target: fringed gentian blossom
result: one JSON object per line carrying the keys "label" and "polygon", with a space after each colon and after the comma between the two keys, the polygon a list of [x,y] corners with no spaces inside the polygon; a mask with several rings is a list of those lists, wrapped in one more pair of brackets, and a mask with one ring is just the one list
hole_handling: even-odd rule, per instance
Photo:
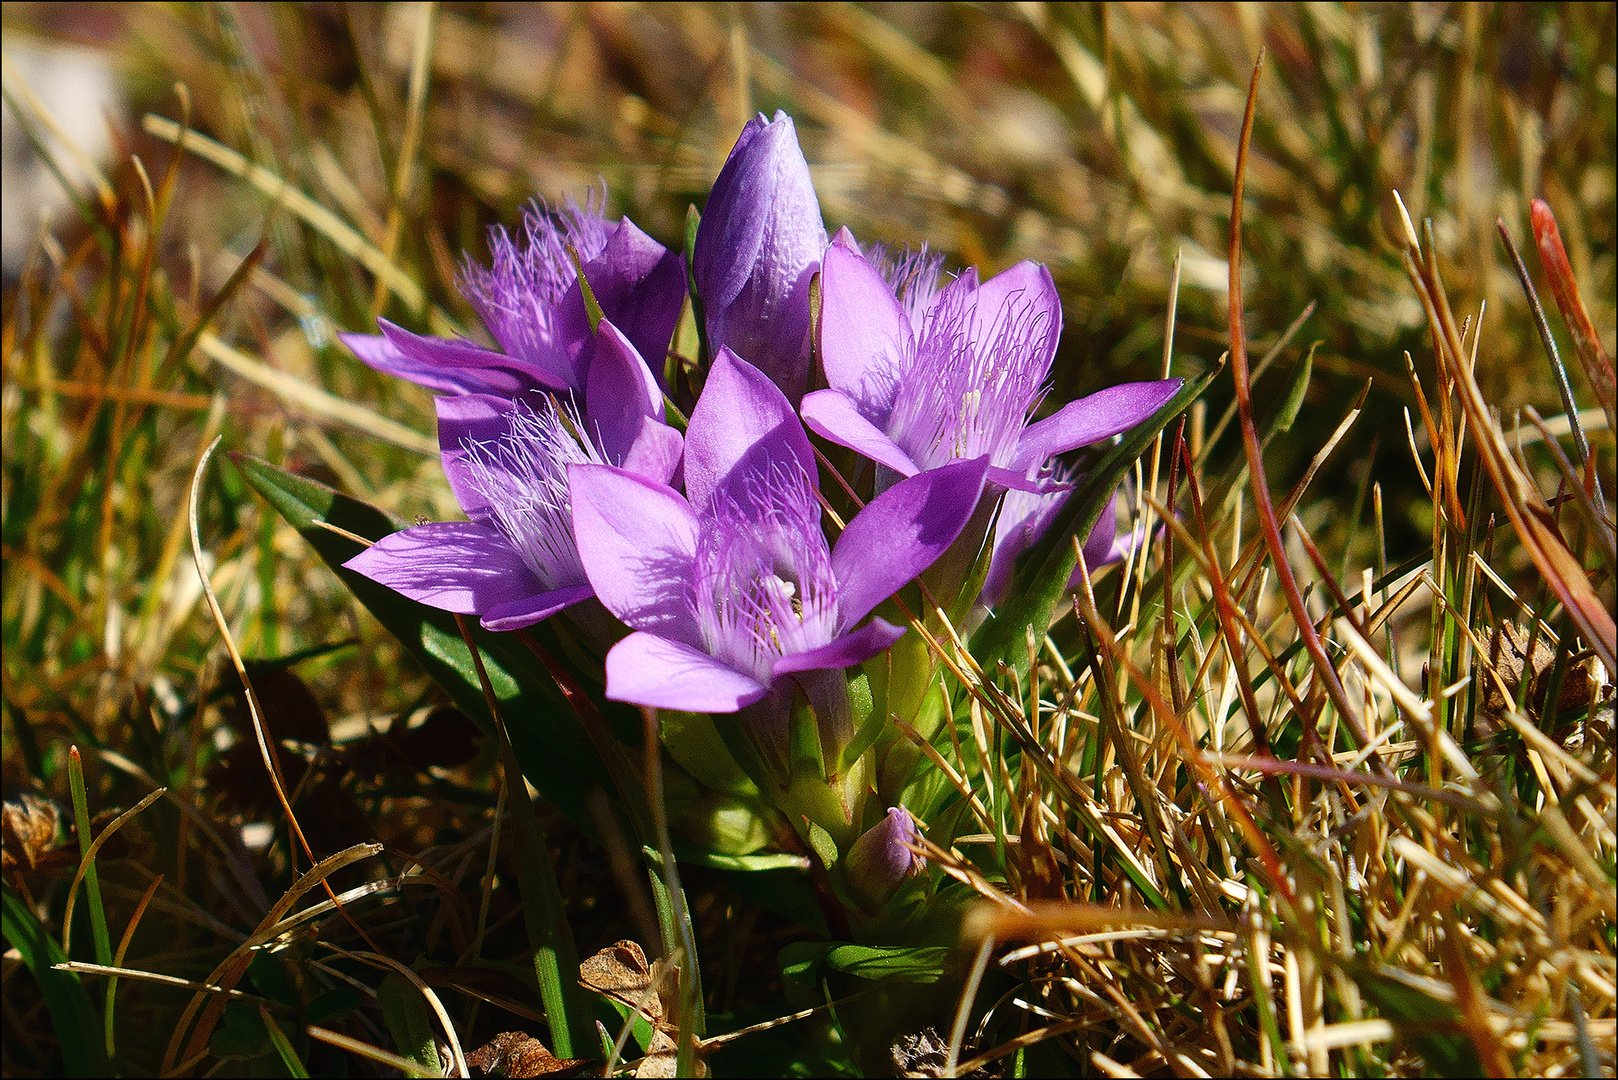
{"label": "fringed gentian blossom", "polygon": [[603,313],[621,331],[658,376],[684,300],[685,280],[681,257],[649,237],[626,218],[614,224],[602,217],[599,200],[588,200],[582,209],[570,199],[562,213],[554,216],[536,204],[525,208],[522,238],[515,241],[500,225],[490,229],[491,267],[466,261],[460,286],[502,351],[493,351],[471,342],[421,336],[379,319],[382,336],[342,335],[342,339],[367,365],[446,394],[480,393],[511,399],[531,389],[583,393],[594,341],[572,250]]}
{"label": "fringed gentian blossom", "polygon": [[607,697],[646,706],[726,714],[748,708],[749,731],[767,757],[779,761],[795,684],[815,708],[824,744],[839,750],[852,734],[835,698],[847,688],[837,670],[858,664],[888,648],[904,630],[879,618],[857,626],[871,610],[932,563],[951,544],[972,512],[982,486],[986,462],[967,460],[894,486],[852,519],[831,546],[821,531],[815,461],[805,433],[783,393],[756,368],[723,349],[717,357],[688,425],[684,463],[685,493],[611,466],[582,464],[571,466],[575,532],[585,573],[604,606],[636,631],[615,645],[606,661]]}
{"label": "fringed gentian blossom", "polygon": [[531,390],[514,401],[475,393],[437,399],[443,466],[451,487],[471,521],[421,524],[389,535],[346,563],[347,567],[424,604],[463,614],[477,614],[487,629],[511,630],[537,622],[594,594],[582,568],[573,530],[567,468],[582,463],[613,466],[656,483],[668,482],[680,462],[680,434],[663,424],[663,395],[632,343],[605,319],[592,345],[593,357],[582,395],[584,410],[552,394]]}
{"label": "fringed gentian blossom", "polygon": [[803,420],[812,430],[875,461],[898,476],[913,476],[961,458],[989,457],[989,479],[1005,488],[1038,490],[1037,475],[1051,456],[1107,439],[1146,420],[1178,390],[1180,379],[1118,385],[1073,402],[1046,419],[1027,422],[1042,395],[1061,330],[1061,308],[1052,278],[1044,267],[1026,261],[981,284],[972,268],[941,288],[937,286],[937,261],[924,257],[885,261],[894,280],[885,280],[843,229],[825,253],[822,267],[820,337],[822,361],[829,389],[809,394],[802,402]]}
{"label": "fringed gentian blossom", "polygon": [[767,374],[796,407],[806,390],[810,359],[810,284],[827,243],[818,202],[791,118],[779,110],[772,121],[760,114],[746,125],[714,184],[698,229],[693,256],[693,277],[704,308],[709,347],[716,354],[723,346]]}

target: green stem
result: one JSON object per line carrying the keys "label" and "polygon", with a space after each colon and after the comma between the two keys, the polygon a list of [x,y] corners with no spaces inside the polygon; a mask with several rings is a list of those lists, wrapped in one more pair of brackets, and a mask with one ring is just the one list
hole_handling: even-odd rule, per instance
{"label": "green stem", "polygon": [[[112,967],[112,948],[95,865],[91,852],[93,840],[81,759],[77,746],[70,746],[68,764],[69,782],[81,855],[87,863],[83,882],[90,915],[97,963]],[[110,1060],[114,1054],[113,1007],[117,980],[109,980],[105,989],[106,1005],[103,1016],[106,1052]]]}
{"label": "green stem", "polygon": [[525,925],[535,950],[534,969],[557,1057],[566,1059],[587,1053],[595,1042],[588,1004],[579,982],[579,960],[546,837],[527,793],[526,784],[499,710],[493,688],[465,617],[456,613],[456,622],[470,651],[498,738],[500,758],[509,794],[510,814],[520,854],[516,861]]}

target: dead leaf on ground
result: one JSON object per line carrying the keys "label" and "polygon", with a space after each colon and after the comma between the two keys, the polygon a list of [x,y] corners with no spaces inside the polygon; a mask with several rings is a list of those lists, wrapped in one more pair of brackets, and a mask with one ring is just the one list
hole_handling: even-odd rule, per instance
{"label": "dead leaf on ground", "polygon": [[581,1074],[584,1067],[593,1064],[589,1059],[559,1059],[540,1041],[522,1031],[508,1031],[500,1034],[466,1056],[468,1065],[485,1075],[525,1078],[548,1076],[563,1076]]}

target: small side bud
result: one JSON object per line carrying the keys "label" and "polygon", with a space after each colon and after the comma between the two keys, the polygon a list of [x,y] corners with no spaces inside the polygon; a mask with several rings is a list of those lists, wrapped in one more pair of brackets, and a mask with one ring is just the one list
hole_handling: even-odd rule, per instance
{"label": "small side bud", "polygon": [[862,835],[853,845],[844,860],[844,868],[850,892],[868,912],[880,911],[891,899],[905,880],[921,872],[926,861],[907,846],[916,843],[920,834],[915,820],[903,806],[889,808],[883,820]]}

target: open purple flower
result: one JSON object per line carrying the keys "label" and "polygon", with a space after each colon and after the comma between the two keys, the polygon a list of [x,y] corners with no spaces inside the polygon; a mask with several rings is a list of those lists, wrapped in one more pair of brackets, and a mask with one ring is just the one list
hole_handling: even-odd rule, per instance
{"label": "open purple flower", "polygon": [[568,479],[569,465],[586,463],[618,468],[661,484],[673,477],[681,454],[681,436],[663,423],[662,393],[629,339],[603,318],[593,349],[595,354],[581,395],[585,408],[534,389],[513,400],[476,393],[437,398],[443,466],[450,485],[470,521],[421,524],[385,537],[344,565],[421,603],[458,613],[478,615],[486,628],[506,631],[529,625],[593,595],[575,544]]}
{"label": "open purple flower", "polygon": [[767,374],[795,406],[806,390],[810,356],[809,287],[827,242],[818,202],[791,118],[779,110],[772,121],[760,114],[746,125],[714,184],[696,235],[692,269],[698,295],[703,302],[709,346],[716,355],[723,346]]}
{"label": "open purple flower", "polygon": [[[578,464],[571,467],[574,523],[583,568],[603,605],[636,631],[618,643],[606,659],[607,697],[646,706],[727,714],[782,693],[789,708],[794,681],[819,711],[815,675],[861,663],[889,646],[904,630],[877,617],[861,628],[861,619],[946,551],[971,513],[983,483],[985,462],[965,461],[893,486],[850,521],[832,546],[821,531],[814,458],[804,430],[783,393],[759,370],[725,350],[717,357],[688,426],[684,464],[686,494],[610,465]],[[766,746],[779,733],[755,733]]]}
{"label": "open purple flower", "polygon": [[1146,420],[1178,390],[1180,379],[1117,385],[1073,402],[1047,418],[1029,424],[1029,414],[1041,398],[1061,330],[1061,308],[1054,284],[1046,268],[1026,261],[981,284],[971,268],[940,289],[937,283],[938,262],[925,256],[885,261],[893,280],[885,280],[844,229],[825,252],[822,265],[820,343],[828,389],[810,394],[802,402],[803,422],[825,438],[851,448],[901,477],[913,476],[955,460],[988,456],[990,480],[1006,488],[1038,490],[1038,473],[1051,456],[1107,439]]}
{"label": "open purple flower", "polygon": [[684,300],[685,280],[681,257],[649,237],[626,218],[614,224],[603,218],[598,201],[588,199],[584,208],[569,200],[563,213],[554,216],[535,204],[525,208],[522,238],[516,241],[499,225],[490,230],[491,267],[466,261],[460,286],[503,352],[487,349],[472,342],[417,335],[380,319],[381,336],[346,334],[341,339],[370,366],[446,394],[487,394],[511,399],[531,389],[583,393],[595,342],[570,248],[574,250],[603,313],[659,373]]}

